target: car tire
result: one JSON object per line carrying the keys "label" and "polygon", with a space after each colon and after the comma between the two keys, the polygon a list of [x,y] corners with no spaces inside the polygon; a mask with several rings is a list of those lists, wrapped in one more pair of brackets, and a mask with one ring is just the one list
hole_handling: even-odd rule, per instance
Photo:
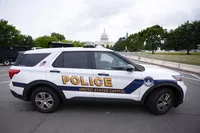
{"label": "car tire", "polygon": [[46,113],[51,113],[57,110],[61,102],[61,100],[58,94],[51,89],[52,88],[44,87],[38,87],[40,88],[36,88],[32,93],[31,97],[31,101],[34,107],[36,107],[36,108],[39,112]]}
{"label": "car tire", "polygon": [[4,61],[3,59],[3,63],[5,66],[9,66],[11,63],[11,61],[7,59],[5,59]]}
{"label": "car tire", "polygon": [[147,97],[146,104],[147,107],[150,111],[151,112],[156,115],[160,115],[164,114],[168,112],[172,106],[174,102],[174,94],[170,89],[164,88],[166,89],[158,89],[153,92]]}

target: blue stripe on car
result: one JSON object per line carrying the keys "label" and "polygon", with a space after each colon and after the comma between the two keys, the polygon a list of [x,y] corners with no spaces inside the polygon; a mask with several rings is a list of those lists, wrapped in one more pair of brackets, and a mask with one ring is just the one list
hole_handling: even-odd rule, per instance
{"label": "blue stripe on car", "polygon": [[136,79],[133,81],[127,86],[123,89],[126,94],[130,94],[136,90],[144,84],[144,80]]}
{"label": "blue stripe on car", "polygon": [[155,80],[153,81],[154,85],[156,85],[162,83],[177,83],[177,81],[175,80]]}
{"label": "blue stripe on car", "polygon": [[[125,94],[130,94],[132,93],[139,88],[144,84],[144,80],[138,79],[134,79],[136,80],[133,80],[130,84],[126,86],[123,90]],[[59,88],[60,89],[64,91],[81,91],[80,88],[96,88],[94,87],[82,87],[66,86],[58,86]],[[155,85],[157,85],[163,83],[178,83],[174,80],[155,80],[154,79],[153,84],[151,87]],[[20,87],[24,88],[26,85],[25,83],[16,82],[12,82],[13,86]],[[104,89],[115,89],[113,88],[101,88]],[[105,92],[100,92],[103,93],[107,93]]]}
{"label": "blue stripe on car", "polygon": [[24,83],[16,82],[12,82],[13,86],[20,87],[24,88],[26,84]]}
{"label": "blue stripe on car", "polygon": [[74,91],[79,91],[79,89],[80,87],[66,86],[58,86],[61,90]]}

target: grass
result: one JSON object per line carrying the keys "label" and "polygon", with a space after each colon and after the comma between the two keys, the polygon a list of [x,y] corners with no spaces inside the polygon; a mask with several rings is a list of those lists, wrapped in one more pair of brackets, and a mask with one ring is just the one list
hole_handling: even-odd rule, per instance
{"label": "grass", "polygon": [[196,52],[192,52],[188,55],[184,52],[156,52],[155,54],[151,54],[151,52],[137,52],[136,54],[139,56],[143,57],[156,59],[163,60],[167,61],[178,62],[186,64],[199,65],[200,67],[200,52],[194,53]]}

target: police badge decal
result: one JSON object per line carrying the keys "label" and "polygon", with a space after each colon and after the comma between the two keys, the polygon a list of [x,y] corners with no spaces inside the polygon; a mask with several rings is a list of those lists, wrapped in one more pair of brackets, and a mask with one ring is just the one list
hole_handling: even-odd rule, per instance
{"label": "police badge decal", "polygon": [[144,80],[144,84],[149,87],[153,85],[153,78],[151,77],[145,77]]}

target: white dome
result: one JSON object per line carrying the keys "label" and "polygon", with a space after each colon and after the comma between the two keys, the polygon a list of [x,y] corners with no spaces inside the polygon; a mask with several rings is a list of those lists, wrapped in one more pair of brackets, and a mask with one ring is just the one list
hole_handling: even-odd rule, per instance
{"label": "white dome", "polygon": [[103,32],[101,36],[101,38],[108,38],[108,37],[107,33]]}
{"label": "white dome", "polygon": [[108,41],[108,36],[106,32],[105,33],[105,28],[104,31],[101,36],[100,40],[103,41]]}

